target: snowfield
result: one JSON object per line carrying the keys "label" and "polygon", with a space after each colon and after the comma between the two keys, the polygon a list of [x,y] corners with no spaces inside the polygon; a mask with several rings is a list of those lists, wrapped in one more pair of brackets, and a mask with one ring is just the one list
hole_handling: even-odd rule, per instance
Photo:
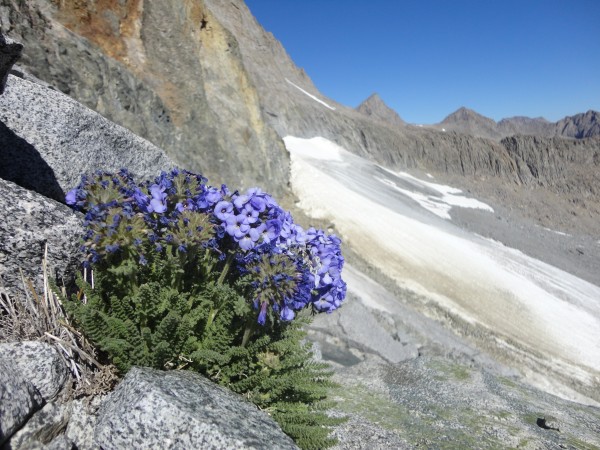
{"label": "snowfield", "polygon": [[[320,137],[305,139],[288,136],[284,140],[291,156],[292,188],[300,200],[299,206],[311,216],[331,220],[344,241],[373,265],[402,287],[409,289],[469,323],[487,329],[494,336],[499,348],[503,347],[527,360],[520,368],[532,383],[547,390],[558,390],[548,369],[589,386],[600,384],[600,287],[594,285],[500,243],[465,231],[452,223],[451,212],[453,207],[476,208],[494,212],[490,206],[462,195],[458,189],[421,180],[408,174],[389,171],[348,152],[334,143]],[[569,398],[577,397],[566,388],[558,392]],[[353,286],[349,279],[349,290],[359,292],[362,286]]]}

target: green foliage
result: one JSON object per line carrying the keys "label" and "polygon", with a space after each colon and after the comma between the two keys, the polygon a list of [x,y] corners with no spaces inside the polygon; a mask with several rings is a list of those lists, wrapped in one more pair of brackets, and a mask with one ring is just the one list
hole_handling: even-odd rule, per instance
{"label": "green foliage", "polygon": [[196,371],[242,395],[270,414],[299,445],[306,448],[322,448],[334,443],[328,436],[331,426],[340,421],[327,417],[327,391],[332,386],[330,369],[324,364],[314,362],[303,331],[308,319],[301,316],[309,312],[331,312],[338,308],[345,297],[346,285],[341,276],[343,263],[340,238],[312,228],[305,230],[268,194],[257,188],[250,189],[244,194],[229,191],[224,185],[219,189],[209,186],[201,175],[175,169],[152,180],[138,184],[126,169],[117,173],[99,172],[90,177],[84,175],[79,186],[66,194],[66,203],[85,213],[83,245],[86,267],[93,267],[94,286],[79,278],[80,293],[65,306],[83,331],[123,374],[135,365],[166,369],[187,369]]}
{"label": "green foliage", "polygon": [[[123,374],[135,365],[166,369],[191,369],[242,395],[270,414],[301,448],[325,448],[336,442],[328,436],[333,425],[340,423],[340,419],[330,418],[325,412],[332,404],[326,400],[328,389],[334,385],[331,380],[332,371],[326,364],[312,361],[311,344],[305,342],[304,326],[310,321],[304,314],[289,323],[269,315],[266,325],[258,325],[255,312],[245,298],[251,286],[251,276],[242,277],[232,284],[221,283],[227,273],[227,261],[221,261],[210,253],[199,255],[182,255],[170,248],[161,254],[150,255],[147,264],[141,265],[133,258],[127,258],[122,254],[120,264],[108,260],[96,268],[94,289],[80,277],[78,284],[85,302],[75,297],[64,305],[91,341],[110,357],[111,361]],[[204,270],[207,266],[219,268],[211,271]]]}

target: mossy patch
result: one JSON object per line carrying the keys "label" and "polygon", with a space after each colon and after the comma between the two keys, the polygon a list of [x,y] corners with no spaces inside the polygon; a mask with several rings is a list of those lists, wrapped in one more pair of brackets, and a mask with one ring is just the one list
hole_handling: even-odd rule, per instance
{"label": "mossy patch", "polygon": [[[332,392],[337,403],[336,407],[345,413],[359,415],[372,423],[388,430],[396,432],[413,445],[421,445],[425,443],[435,444],[435,448],[444,449],[485,448],[500,448],[505,447],[504,442],[484,431],[493,425],[489,418],[482,416],[467,406],[457,409],[437,404],[416,404],[411,407],[409,401],[405,404],[392,401],[383,394],[370,390],[367,386],[358,383],[353,385],[338,388]],[[465,377],[463,372],[458,372],[461,380]]]}
{"label": "mossy patch", "polygon": [[[434,360],[429,363],[429,367],[437,372],[448,375],[448,376],[457,381],[465,381],[471,378],[471,370],[467,367],[454,362],[438,360]],[[443,381],[444,380],[443,376],[439,375],[434,378]]]}
{"label": "mossy patch", "polygon": [[569,436],[568,438],[567,436],[566,442],[568,446],[568,448],[574,448],[582,450],[600,450],[600,446],[592,444],[588,443],[590,442],[583,441],[577,438]]}

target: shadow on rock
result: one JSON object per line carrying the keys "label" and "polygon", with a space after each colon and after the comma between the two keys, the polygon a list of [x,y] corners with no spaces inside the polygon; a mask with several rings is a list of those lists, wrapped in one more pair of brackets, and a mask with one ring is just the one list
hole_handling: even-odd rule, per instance
{"label": "shadow on rock", "polygon": [[0,122],[0,178],[13,182],[26,189],[35,191],[40,194],[60,202],[64,202],[65,195],[58,182],[52,169],[44,160],[34,146],[16,134],[2,122]]}

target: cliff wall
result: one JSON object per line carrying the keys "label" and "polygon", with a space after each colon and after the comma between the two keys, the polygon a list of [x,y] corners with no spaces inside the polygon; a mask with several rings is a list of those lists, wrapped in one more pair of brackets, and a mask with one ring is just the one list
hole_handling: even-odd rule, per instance
{"label": "cliff wall", "polygon": [[202,1],[167,1],[155,2],[132,0],[123,2],[104,0],[51,2],[46,0],[21,1],[1,0],[0,5],[0,21],[3,31],[21,41],[25,47],[21,64],[25,69],[113,121],[126,127],[164,149],[180,166],[203,173],[215,184],[225,182],[233,186],[248,187],[259,183],[276,194],[286,189],[288,176],[288,157],[282,142],[263,119],[258,96],[240,57],[238,43],[228,30],[224,28]]}

